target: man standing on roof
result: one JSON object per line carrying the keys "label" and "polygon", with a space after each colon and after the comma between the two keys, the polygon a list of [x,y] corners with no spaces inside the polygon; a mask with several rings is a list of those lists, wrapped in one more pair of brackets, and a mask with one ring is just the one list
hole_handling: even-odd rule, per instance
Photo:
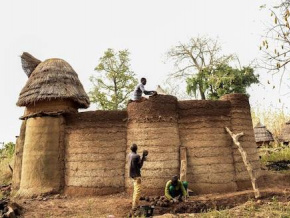
{"label": "man standing on roof", "polygon": [[146,99],[142,97],[142,93],[144,93],[146,95],[153,95],[151,96],[157,95],[157,92],[155,91],[149,91],[145,90],[145,89],[144,85],[145,86],[147,82],[146,78],[141,78],[141,83],[135,87],[133,94],[132,101],[141,101]]}
{"label": "man standing on roof", "polygon": [[133,194],[132,209],[134,210],[138,207],[139,201],[141,194],[141,169],[143,165],[143,163],[146,159],[147,154],[148,156],[148,151],[144,150],[143,153],[142,158],[139,157],[141,156],[137,154],[137,150],[138,148],[136,144],[132,144],[131,148],[130,148],[132,152],[129,155],[129,178],[130,176],[133,180],[134,190]]}
{"label": "man standing on roof", "polygon": [[187,197],[187,192],[188,182],[184,181],[183,182],[179,180],[177,175],[174,175],[171,180],[169,180],[166,184],[165,191],[165,195],[167,199],[172,200],[175,202],[177,202],[183,198],[181,197]]}

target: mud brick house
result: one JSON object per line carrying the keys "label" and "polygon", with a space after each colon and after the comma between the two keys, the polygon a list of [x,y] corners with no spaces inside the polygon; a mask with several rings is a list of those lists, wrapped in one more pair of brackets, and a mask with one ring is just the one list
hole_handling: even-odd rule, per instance
{"label": "mud brick house", "polygon": [[243,131],[245,134],[240,141],[247,153],[250,160],[259,178],[260,168],[249,105],[248,97],[242,94],[229,94],[216,101],[198,100],[178,101],[176,97],[168,95],[158,95],[150,98],[146,101],[138,103],[134,102],[128,105],[127,110],[121,111],[96,111],[78,112],[78,108],[88,108],[89,100],[76,73],[68,63],[60,59],[49,59],[42,62],[25,52],[22,56],[23,68],[29,77],[27,82],[20,94],[17,104],[26,108],[24,114],[21,118],[23,122],[17,142],[13,178],[13,188],[19,196],[29,196],[42,194],[63,192],[72,195],[101,195],[129,191],[132,184],[127,172],[127,157],[132,143],[136,143],[139,147],[139,153],[144,149],[149,151],[148,159],[142,170],[144,192],[154,195],[163,193],[166,181],[176,174],[180,174],[180,148],[186,148],[187,168],[186,177],[189,183],[189,188],[198,194],[239,191],[251,187],[250,179],[241,157],[229,134],[225,130],[226,126],[236,133]]}

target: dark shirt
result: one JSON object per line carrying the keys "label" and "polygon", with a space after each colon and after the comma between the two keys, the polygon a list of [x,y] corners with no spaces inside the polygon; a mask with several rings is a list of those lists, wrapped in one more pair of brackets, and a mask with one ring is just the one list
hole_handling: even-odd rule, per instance
{"label": "dark shirt", "polygon": [[141,172],[140,172],[143,165],[143,163],[144,159],[142,158],[141,160],[140,155],[139,155],[133,152],[132,151],[129,155],[129,175],[131,178],[140,177],[141,177]]}

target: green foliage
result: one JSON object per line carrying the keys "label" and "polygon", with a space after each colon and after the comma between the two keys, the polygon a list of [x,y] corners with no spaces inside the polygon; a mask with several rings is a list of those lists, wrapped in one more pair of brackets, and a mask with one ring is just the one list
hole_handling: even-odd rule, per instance
{"label": "green foliage", "polygon": [[167,54],[169,59],[173,61],[176,70],[170,77],[177,78],[186,79],[191,78],[195,78],[191,85],[194,94],[196,95],[197,91],[200,95],[201,99],[205,99],[205,94],[207,86],[205,79],[204,74],[207,69],[213,69],[220,65],[227,64],[231,61],[235,59],[235,56],[231,54],[229,55],[221,55],[221,47],[217,40],[212,39],[207,37],[196,37],[190,39],[188,43],[180,43],[176,46],[171,49]]}
{"label": "green foliage", "polygon": [[6,143],[2,149],[0,149],[0,185],[3,184],[7,184],[11,183],[12,175],[12,174],[9,168],[9,165],[12,165],[13,160],[13,156],[15,148],[15,144],[11,142],[7,143]]}
{"label": "green foliage", "polygon": [[187,84],[187,90],[188,94],[193,94],[196,98],[198,90],[202,89],[206,95],[207,98],[213,100],[219,99],[223,95],[233,93],[242,93],[246,94],[246,88],[255,83],[259,83],[258,77],[260,76],[254,74],[253,68],[249,67],[244,67],[241,69],[232,68],[232,67],[226,64],[222,64],[214,68],[206,68],[202,70],[195,75],[191,77],[187,78],[186,82]]}
{"label": "green foliage", "polygon": [[10,143],[6,143],[4,146],[4,148],[0,149],[0,159],[7,158],[11,158],[13,156],[15,148],[15,144],[12,142],[8,142]]}
{"label": "green foliage", "polygon": [[123,50],[116,52],[112,49],[108,49],[100,59],[98,65],[95,69],[97,75],[90,77],[90,81],[94,84],[93,90],[88,93],[92,102],[96,103],[98,108],[105,110],[113,110],[124,109],[130,94],[134,89],[138,82],[135,77],[135,73],[130,69],[130,63],[129,54],[128,50]]}
{"label": "green foliage", "polygon": [[[288,147],[280,147],[282,148],[278,150],[273,149],[273,152],[268,151],[271,149],[267,149],[267,153],[265,153],[262,155],[261,156],[261,161],[264,165],[265,164],[268,162],[272,162],[283,161],[283,160],[288,161],[290,160],[290,148]],[[263,151],[263,148],[260,148],[261,152]]]}

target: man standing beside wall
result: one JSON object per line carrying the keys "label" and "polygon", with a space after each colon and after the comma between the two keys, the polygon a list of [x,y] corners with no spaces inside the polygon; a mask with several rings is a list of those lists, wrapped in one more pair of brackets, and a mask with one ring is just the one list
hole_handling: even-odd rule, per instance
{"label": "man standing beside wall", "polygon": [[131,148],[131,152],[129,155],[129,178],[130,176],[133,180],[134,189],[133,196],[132,206],[132,210],[134,210],[138,207],[139,201],[141,194],[141,188],[142,190],[141,181],[141,169],[143,165],[143,163],[146,159],[147,154],[148,156],[148,151],[144,150],[143,153],[142,158],[139,157],[141,156],[137,154],[137,150],[138,148],[136,144],[132,144]]}

